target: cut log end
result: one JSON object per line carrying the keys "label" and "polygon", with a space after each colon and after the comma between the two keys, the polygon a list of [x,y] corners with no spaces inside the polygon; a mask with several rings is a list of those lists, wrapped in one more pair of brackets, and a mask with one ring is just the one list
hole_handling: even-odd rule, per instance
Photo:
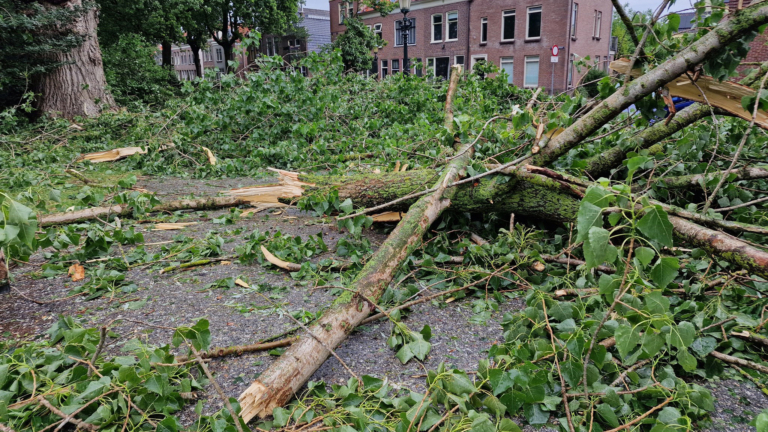
{"label": "cut log end", "polygon": [[249,388],[241,394],[238,401],[243,408],[241,414],[242,419],[247,423],[254,418],[258,417],[262,419],[272,414],[273,409],[283,405],[291,398],[290,389],[287,388],[280,392],[276,392],[264,385],[261,381],[255,380]]}

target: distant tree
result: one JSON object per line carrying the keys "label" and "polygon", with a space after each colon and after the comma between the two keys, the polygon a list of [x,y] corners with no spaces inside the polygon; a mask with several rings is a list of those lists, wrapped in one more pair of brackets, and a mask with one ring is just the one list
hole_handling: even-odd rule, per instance
{"label": "distant tree", "polygon": [[157,51],[157,46],[147,41],[141,36],[137,34],[124,34],[117,43],[105,47],[103,51],[105,73],[110,89],[118,104],[122,106],[137,105],[162,105],[170,98],[176,96],[179,92],[180,84],[174,72],[157,64],[154,57]]}
{"label": "distant tree", "polygon": [[100,13],[101,21],[99,28],[99,39],[106,46],[118,43],[124,34],[138,34],[148,41],[162,45],[162,64],[167,67],[171,67],[171,58],[172,44],[185,41],[185,28],[194,26],[196,18],[194,14],[201,6],[201,0],[97,0],[101,9]]}
{"label": "distant tree", "polygon": [[198,11],[198,15],[210,36],[223,48],[225,61],[229,70],[229,63],[233,58],[233,48],[236,42],[244,37],[246,29],[256,29],[263,34],[281,34],[298,21],[298,0],[202,0],[202,6]]}
{"label": "distant tree", "polygon": [[[632,56],[637,46],[632,39],[626,26],[615,9],[613,13],[612,30],[612,36],[617,37],[618,44],[616,54],[616,58],[627,57]],[[650,9],[643,12],[632,10],[628,2],[622,6],[629,19],[634,23],[648,22],[653,13]],[[642,27],[636,27],[635,32],[641,35],[643,30]]]}
{"label": "distant tree", "polygon": [[359,72],[371,69],[373,57],[372,52],[374,48],[381,44],[381,40],[359,18],[353,17],[351,18],[345,18],[344,23],[346,27],[346,31],[338,36],[331,45],[330,49],[337,49],[341,51],[342,60],[346,71],[350,71]]}

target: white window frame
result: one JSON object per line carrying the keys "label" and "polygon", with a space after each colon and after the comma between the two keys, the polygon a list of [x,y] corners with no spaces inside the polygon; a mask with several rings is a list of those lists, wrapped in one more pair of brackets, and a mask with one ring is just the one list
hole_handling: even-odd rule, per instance
{"label": "white window frame", "polygon": [[[445,28],[445,21],[443,18],[443,14],[433,14],[431,17],[431,28],[430,26],[431,33],[430,37],[431,43],[439,43],[443,41],[443,39]],[[435,31],[435,17],[437,17],[439,16],[441,20],[440,22],[441,30],[440,35],[440,39],[434,39]]]}
{"label": "white window frame", "polygon": [[572,40],[576,40],[577,36],[576,37],[577,28],[578,16],[578,12],[579,4],[577,3],[573,3],[573,8],[571,18],[571,28],[570,35],[572,39]]}
{"label": "white window frame", "polygon": [[[483,44],[487,43],[488,29],[488,18],[484,16],[481,20],[480,43]],[[485,31],[485,34],[483,34],[483,31]]]}
{"label": "white window frame", "polygon": [[567,75],[567,86],[568,88],[572,88],[573,86],[574,70],[574,62],[575,58],[574,54],[571,54],[569,60]]}
{"label": "white window frame", "polygon": [[[537,5],[535,6],[531,6],[527,7],[526,20],[526,29],[525,40],[540,40],[542,31],[543,19],[543,9],[542,5]],[[541,17],[539,27],[539,37],[529,37],[530,25],[530,19],[531,13],[536,13],[537,11]]]}
{"label": "white window frame", "polygon": [[[432,73],[432,75],[435,75],[436,59],[436,57],[428,57],[425,62],[424,69],[425,74],[427,74],[430,70]],[[430,64],[431,61],[431,66]]]}
{"label": "white window frame", "polygon": [[382,59],[381,62],[380,67],[380,71],[381,77],[382,79],[389,75],[389,63],[387,59]]}
{"label": "white window frame", "polygon": [[[393,24],[395,39],[395,47],[403,47],[402,41],[401,31],[397,27],[397,19]],[[415,27],[416,26],[412,27],[407,36],[408,40],[408,46],[412,46],[416,45],[416,40]],[[410,35],[413,34],[413,38],[414,42],[412,44],[410,41]],[[398,37],[401,38],[399,45],[398,42]],[[415,19],[414,17],[409,19]]]}
{"label": "white window frame", "polygon": [[[454,65],[457,65],[460,64],[465,70],[466,66],[466,56],[464,55],[457,55],[455,56],[454,57]],[[463,63],[459,63],[457,61],[458,57],[462,57],[463,59]]]}
{"label": "white window frame", "polygon": [[383,27],[382,23],[375,23],[373,26],[373,31],[374,35],[378,36],[379,40],[383,40]]}
{"label": "white window frame", "polygon": [[[401,63],[400,59],[392,59],[390,60],[391,74],[393,75],[401,72]],[[397,69],[395,69],[395,64],[397,64]]]}
{"label": "white window frame", "polygon": [[[458,30],[459,14],[458,10],[454,11],[450,11],[445,14],[446,18],[445,20],[446,24],[445,29],[445,42],[458,41],[458,35],[459,31]],[[450,32],[450,21],[448,17],[449,15],[454,13],[456,14],[455,25],[456,23],[456,38],[452,39],[449,38]]]}
{"label": "white window frame", "polygon": [[501,70],[503,70],[503,65],[509,63],[511,63],[513,68],[513,72],[510,77],[514,82],[514,57],[512,56],[503,56],[505,57],[500,57],[500,61],[499,65]]}
{"label": "white window frame", "polygon": [[535,85],[527,85],[527,65],[529,62],[532,63],[535,61],[538,65],[539,70],[536,77],[540,78],[541,74],[540,66],[541,66],[540,56],[536,55],[534,56],[525,56],[524,61],[524,77],[523,84],[524,88],[535,88],[539,87],[538,81]]}
{"label": "white window frame", "polygon": [[515,40],[514,35],[514,29],[513,31],[513,35],[512,39],[504,39],[505,22],[505,18],[511,15],[516,23],[516,12],[515,8],[510,10],[506,10],[502,11],[501,30],[500,40],[503,42],[511,42]]}
{"label": "white window frame", "polygon": [[472,56],[471,54],[470,65],[470,71],[474,69],[474,67],[478,60],[485,60],[487,63],[487,54],[473,54]]}
{"label": "white window frame", "polygon": [[602,12],[596,10],[595,13],[595,18],[593,33],[593,38],[599,40],[601,37],[601,28],[602,16]]}

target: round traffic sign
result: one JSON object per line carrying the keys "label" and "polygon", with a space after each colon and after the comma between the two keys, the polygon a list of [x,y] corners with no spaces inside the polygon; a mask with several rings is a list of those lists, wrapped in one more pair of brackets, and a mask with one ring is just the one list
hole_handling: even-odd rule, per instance
{"label": "round traffic sign", "polygon": [[557,45],[553,45],[551,50],[552,56],[558,56],[559,51],[559,47]]}

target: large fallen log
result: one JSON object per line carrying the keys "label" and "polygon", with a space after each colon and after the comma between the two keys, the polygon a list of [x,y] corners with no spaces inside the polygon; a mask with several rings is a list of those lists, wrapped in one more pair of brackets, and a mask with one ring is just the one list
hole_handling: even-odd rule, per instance
{"label": "large fallen log", "polygon": [[[130,205],[122,204],[109,206],[92,208],[70,212],[58,213],[39,217],[38,222],[41,227],[70,224],[100,218],[104,218],[112,216],[125,216],[129,215],[134,211]],[[249,204],[248,200],[235,196],[229,196],[225,197],[208,197],[196,199],[185,199],[167,202],[151,208],[151,212],[169,212],[188,209],[195,210],[204,210],[237,206],[242,205]]]}
{"label": "large fallen log", "polygon": [[[308,334],[304,334],[238,398],[242,408],[241,416],[246,422],[257,416],[262,418],[271,414],[274,409],[287,403],[329,356],[331,350],[337,347],[360,322],[364,320],[374,308],[373,302],[377,301],[391,281],[400,264],[415,248],[428,228],[445,209],[451,205],[451,200],[455,193],[455,188],[448,188],[459,176],[471,159],[473,153],[470,145],[466,144],[457,149],[461,155],[448,164],[434,186],[437,190],[432,194],[424,196],[411,206],[408,212],[395,229],[367,263],[352,284],[355,294],[348,293],[340,298],[334,307],[326,313],[308,329]],[[458,85],[461,67],[453,66],[446,104],[446,126],[453,129],[448,117],[454,115],[450,103]]]}

